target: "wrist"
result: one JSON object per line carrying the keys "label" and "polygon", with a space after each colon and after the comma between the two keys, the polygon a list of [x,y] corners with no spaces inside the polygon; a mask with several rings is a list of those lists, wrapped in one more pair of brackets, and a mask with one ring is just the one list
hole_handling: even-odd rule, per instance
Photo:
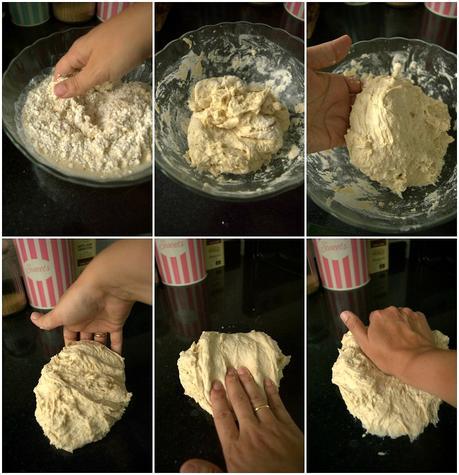
{"label": "wrist", "polygon": [[402,358],[403,363],[401,364],[398,373],[394,375],[403,382],[412,386],[418,386],[419,375],[422,374],[422,365],[426,358],[430,358],[431,356],[443,351],[435,347],[426,347],[415,351],[411,351]]}

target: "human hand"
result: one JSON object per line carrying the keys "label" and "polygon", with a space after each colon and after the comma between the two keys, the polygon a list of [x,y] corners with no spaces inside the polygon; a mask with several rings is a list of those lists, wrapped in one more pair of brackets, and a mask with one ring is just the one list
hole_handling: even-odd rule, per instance
{"label": "human hand", "polygon": [[[246,367],[237,369],[229,369],[226,378],[227,394],[221,382],[214,382],[210,395],[216,429],[222,446],[228,472],[304,472],[304,442],[302,433],[288,413],[280,398],[277,388],[271,380],[265,379],[265,391],[267,399]],[[190,459],[182,465],[180,472],[222,472],[220,468],[204,460]],[[234,409],[234,416],[230,406]]]}
{"label": "human hand", "polygon": [[110,345],[112,350],[121,354],[123,334],[122,329],[134,302],[126,300],[110,294],[83,279],[79,279],[68,289],[54,309],[45,315],[35,312],[31,313],[31,321],[42,330],[50,330],[63,325],[64,340],[66,345],[71,341],[84,340],[94,340],[107,345],[107,336],[110,335]]}
{"label": "human hand", "polygon": [[348,52],[352,42],[349,36],[345,35],[337,39],[323,44],[307,48],[307,84],[308,96],[307,105],[308,153],[331,149],[345,144],[344,136],[349,126],[349,116],[356,94],[361,91],[360,80],[338,74],[323,73],[318,70],[334,65],[343,59]]}
{"label": "human hand", "polygon": [[409,308],[399,308],[392,306],[385,309],[375,311],[370,314],[370,323],[367,328],[356,315],[348,311],[342,312],[340,316],[347,327],[351,332],[362,350],[371,361],[381,370],[386,373],[397,377],[403,381],[405,370],[413,359],[422,354],[436,349],[431,330],[423,313],[413,311]]}
{"label": "human hand", "polygon": [[59,61],[56,65],[54,75],[55,80],[61,76],[72,76],[57,84],[54,89],[56,96],[67,98],[83,95],[91,88],[104,82],[117,80],[141,63],[152,54],[152,6],[148,3],[138,3],[132,5],[120,14],[95,28],[75,41],[70,49]]}

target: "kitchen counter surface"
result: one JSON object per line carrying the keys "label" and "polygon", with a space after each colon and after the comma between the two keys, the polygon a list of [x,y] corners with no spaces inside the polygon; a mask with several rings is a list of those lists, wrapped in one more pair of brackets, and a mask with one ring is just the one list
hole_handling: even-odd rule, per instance
{"label": "kitchen counter surface", "polygon": [[[140,185],[114,189],[103,189],[78,185],[58,179],[34,165],[16,148],[7,136],[3,133],[2,138],[3,154],[3,235],[10,236],[26,235],[43,236],[107,236],[152,235],[152,180]],[[62,23],[53,18],[39,26],[25,28],[16,26],[11,23],[7,12],[3,22],[3,65],[4,71],[14,57],[24,48],[38,39],[58,31],[66,30],[76,25]],[[99,20],[94,19],[89,22],[76,26],[96,26]],[[7,11],[7,3],[1,6]]]}
{"label": "kitchen counter surface", "polygon": [[206,459],[224,468],[224,461],[212,418],[191,399],[185,395],[178,376],[177,361],[180,352],[189,348],[192,342],[198,340],[202,331],[247,332],[251,330],[264,331],[277,341],[284,354],[292,356],[291,361],[285,369],[280,388],[280,394],[288,410],[300,428],[304,430],[304,329],[303,316],[304,298],[303,261],[297,260],[297,266],[292,267],[287,259],[277,256],[267,256],[254,260],[242,259],[232,266],[209,271],[207,278],[201,283],[186,287],[168,287],[161,285],[156,289],[155,370],[155,472],[176,472],[187,459],[194,457]]}
{"label": "kitchen counter surface", "polygon": [[438,262],[405,263],[392,270],[372,275],[370,283],[364,287],[353,291],[333,292],[322,289],[308,297],[307,344],[307,368],[308,372],[307,417],[308,430],[307,471],[313,472],[456,472],[456,409],[442,402],[440,408],[437,428],[431,425],[411,444],[407,436],[396,439],[382,438],[371,435],[361,438],[365,431],[358,420],[354,419],[347,410],[338,388],[331,381],[331,369],[337,357],[342,336],[346,330],[339,317],[341,310],[351,310],[365,320],[371,311],[392,305],[409,307],[424,312],[432,329],[438,329],[450,337],[450,348],[457,349],[456,300],[455,267],[453,272],[448,272],[447,267]]}
{"label": "kitchen counter surface", "polygon": [[[303,186],[266,200],[244,203],[234,203],[218,201],[192,192],[168,178],[156,166],[155,173],[155,234],[159,236],[193,236],[197,235],[212,236],[262,236],[266,235],[283,236],[304,236],[304,190]],[[228,4],[174,3],[163,28],[155,37],[155,52],[159,51],[171,41],[190,31],[205,25],[229,21],[243,21],[263,23],[282,28],[303,39],[304,35],[304,23],[295,19],[286,12],[281,4],[254,4],[244,3]]]}
{"label": "kitchen counter surface", "polygon": [[[328,41],[348,33],[354,42],[380,37],[395,37],[416,38],[431,43],[437,44],[456,54],[456,46],[457,24],[455,20],[443,18],[428,11],[421,2],[407,8],[396,8],[383,3],[358,6],[352,6],[341,3],[320,3],[320,15],[313,34],[307,42],[307,46],[312,46]],[[329,235],[344,236],[356,236],[379,235],[377,233],[352,226],[341,221],[320,208],[308,196],[307,203],[307,221],[308,225],[307,234],[311,236],[325,236]],[[414,236],[456,236],[457,230],[457,220],[453,219],[447,223],[419,233],[407,233]]]}
{"label": "kitchen counter surface", "polygon": [[35,397],[33,390],[38,382],[42,367],[63,348],[62,329],[42,332],[29,321],[30,308],[12,316],[3,318],[3,388],[2,392],[3,416],[3,472],[151,472],[152,468],[152,343],[152,312],[150,306],[136,304],[124,327],[124,343],[123,354],[126,370],[126,388],[134,394],[121,420],[116,423],[104,439],[76,450],[71,454],[52,447],[35,419]]}

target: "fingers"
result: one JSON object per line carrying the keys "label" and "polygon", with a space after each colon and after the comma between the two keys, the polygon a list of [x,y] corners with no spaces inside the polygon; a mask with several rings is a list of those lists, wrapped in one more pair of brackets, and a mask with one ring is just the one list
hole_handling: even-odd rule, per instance
{"label": "fingers", "polygon": [[110,333],[110,346],[112,350],[121,355],[122,351],[123,336],[122,331],[118,331]]}
{"label": "fingers", "polygon": [[238,435],[238,431],[234,417],[229,405],[224,387],[219,381],[215,381],[213,384],[210,395],[212,406],[212,410],[217,433],[224,450],[227,445],[230,442],[237,439]]}
{"label": "fingers", "polygon": [[55,80],[62,76],[69,76],[79,71],[85,66],[86,62],[77,51],[73,46],[58,62],[55,67],[54,74],[54,80]]}
{"label": "fingers", "polygon": [[80,332],[80,340],[93,340],[93,333],[84,332]]}
{"label": "fingers", "polygon": [[349,311],[345,311],[340,314],[342,320],[346,326],[351,332],[359,345],[364,351],[368,341],[367,328],[361,321],[358,316]]}
{"label": "fingers", "polygon": [[42,314],[38,312],[33,312],[30,317],[32,322],[38,327],[43,330],[50,330],[62,325],[62,320],[59,315],[59,314],[56,310],[52,310],[46,314]]}
{"label": "fingers", "polygon": [[94,333],[94,341],[96,341],[104,345],[107,345],[108,336],[107,333]]}
{"label": "fingers", "polygon": [[334,65],[343,59],[347,54],[352,43],[351,38],[347,35],[345,35],[332,41],[315,46],[307,48],[307,55],[308,67],[314,69],[322,69]]}
{"label": "fingers", "polygon": [[281,421],[287,423],[292,423],[293,421],[285,407],[279,395],[277,387],[273,381],[266,377],[264,383],[265,390],[271,410],[275,417]]}
{"label": "fingers", "polygon": [[222,470],[216,465],[212,463],[205,460],[199,459],[190,459],[183,464],[180,468],[180,473],[222,473]]}
{"label": "fingers", "polygon": [[248,396],[240,382],[237,371],[233,368],[229,368],[226,377],[226,386],[228,398],[232,405],[240,426],[244,425],[246,423],[256,423],[257,419],[255,416],[254,411]]}
{"label": "fingers", "polygon": [[343,76],[344,79],[348,87],[350,95],[351,94],[356,94],[360,92],[361,92],[362,88],[360,80],[350,77]]}
{"label": "fingers", "polygon": [[[244,367],[238,368],[238,374],[243,387],[248,395],[249,396],[252,408],[253,409],[267,404],[267,400],[248,369]],[[270,422],[274,420],[273,414],[269,408],[261,408],[256,412],[256,416],[263,422]]]}
{"label": "fingers", "polygon": [[65,327],[64,326],[63,333],[64,340],[66,347],[70,342],[74,342],[78,340],[78,332],[72,331]]}
{"label": "fingers", "polygon": [[90,89],[99,83],[99,82],[89,69],[85,68],[82,71],[55,85],[54,90],[55,95],[61,98],[69,98],[83,95]]}

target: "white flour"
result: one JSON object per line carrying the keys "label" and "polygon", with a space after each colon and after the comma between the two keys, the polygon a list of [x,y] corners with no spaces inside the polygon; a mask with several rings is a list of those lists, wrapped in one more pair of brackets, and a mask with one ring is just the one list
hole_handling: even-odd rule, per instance
{"label": "white flour", "polygon": [[37,153],[47,160],[53,162],[60,167],[80,170],[99,177],[119,177],[128,175],[151,162],[151,130],[152,126],[151,107],[151,88],[143,82],[114,83],[106,83],[92,89],[83,97],[64,99],[57,98],[53,92],[54,84],[51,74],[28,93],[21,115],[22,126],[26,137]]}

